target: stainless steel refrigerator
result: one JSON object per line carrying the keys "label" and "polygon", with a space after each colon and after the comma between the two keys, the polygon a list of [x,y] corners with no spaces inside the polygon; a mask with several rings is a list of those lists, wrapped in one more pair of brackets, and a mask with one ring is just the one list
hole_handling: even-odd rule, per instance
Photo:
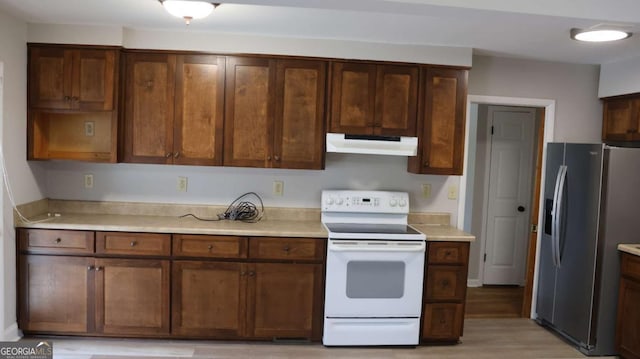
{"label": "stainless steel refrigerator", "polygon": [[615,355],[615,337],[620,258],[617,248],[618,243],[640,243],[640,148],[623,148],[597,144],[549,143],[547,149],[545,175],[543,232],[540,247],[536,311],[537,322],[555,331],[572,343],[586,355]]}

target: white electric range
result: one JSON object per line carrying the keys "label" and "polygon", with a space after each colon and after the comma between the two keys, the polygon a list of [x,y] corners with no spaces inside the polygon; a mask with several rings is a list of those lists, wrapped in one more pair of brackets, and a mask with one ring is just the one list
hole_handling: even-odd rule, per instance
{"label": "white electric range", "polygon": [[419,341],[420,318],[422,303],[422,289],[426,244],[424,235],[407,224],[409,209],[409,196],[406,192],[327,190],[322,192],[322,221],[328,232],[324,327],[323,344],[327,346],[370,345],[417,345]]}

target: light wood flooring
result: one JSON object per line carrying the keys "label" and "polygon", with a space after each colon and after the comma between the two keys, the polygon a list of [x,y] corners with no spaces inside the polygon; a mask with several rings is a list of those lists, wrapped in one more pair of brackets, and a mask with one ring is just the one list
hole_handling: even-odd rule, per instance
{"label": "light wood flooring", "polygon": [[204,341],[96,339],[53,338],[54,359],[123,359],[134,358],[157,359],[182,358],[268,358],[323,359],[359,358],[374,359],[380,358],[425,359],[433,358],[445,359],[471,358],[475,359],[518,358],[585,358],[582,354],[545,329],[528,319],[519,318],[515,319],[466,319],[465,324],[465,332],[461,344],[450,346],[424,346],[413,348],[327,348],[318,343],[306,344],[288,344]]}
{"label": "light wood flooring", "polygon": [[484,286],[482,287],[471,287],[467,288],[467,292],[465,314],[465,318],[517,318],[522,316],[522,308],[524,288],[516,286]]}

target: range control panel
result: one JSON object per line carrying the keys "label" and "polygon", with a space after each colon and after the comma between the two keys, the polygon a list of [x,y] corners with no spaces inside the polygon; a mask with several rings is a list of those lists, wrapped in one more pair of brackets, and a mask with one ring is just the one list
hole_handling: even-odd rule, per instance
{"label": "range control panel", "polygon": [[322,201],[321,208],[323,212],[347,212],[370,213],[399,213],[403,214],[409,212],[409,195],[405,192],[377,191],[334,190],[326,190],[322,192]]}

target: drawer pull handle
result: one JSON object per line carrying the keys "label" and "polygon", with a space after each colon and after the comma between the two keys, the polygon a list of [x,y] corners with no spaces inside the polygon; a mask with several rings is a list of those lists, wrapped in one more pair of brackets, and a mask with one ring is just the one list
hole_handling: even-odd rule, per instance
{"label": "drawer pull handle", "polygon": [[55,241],[55,243],[61,243],[61,238],[56,238]]}
{"label": "drawer pull handle", "polygon": [[290,250],[290,247],[287,245],[286,244],[283,248],[283,251],[287,252],[288,254]]}
{"label": "drawer pull handle", "polygon": [[88,266],[87,269],[89,271],[93,270],[94,268],[94,266]]}
{"label": "drawer pull handle", "polygon": [[207,247],[210,252],[213,248],[213,245],[208,245],[208,247]]}
{"label": "drawer pull handle", "polygon": [[244,271],[240,273],[241,276],[245,276],[248,274],[246,273],[248,272]]}
{"label": "drawer pull handle", "polygon": [[450,251],[446,251],[445,254],[446,257],[450,257],[452,254],[452,252]]}
{"label": "drawer pull handle", "polygon": [[131,241],[130,244],[131,247],[133,247],[137,245],[137,242],[135,241]]}
{"label": "drawer pull handle", "polygon": [[103,267],[97,266],[99,267],[95,267],[96,272],[97,271],[100,271],[104,269]]}

